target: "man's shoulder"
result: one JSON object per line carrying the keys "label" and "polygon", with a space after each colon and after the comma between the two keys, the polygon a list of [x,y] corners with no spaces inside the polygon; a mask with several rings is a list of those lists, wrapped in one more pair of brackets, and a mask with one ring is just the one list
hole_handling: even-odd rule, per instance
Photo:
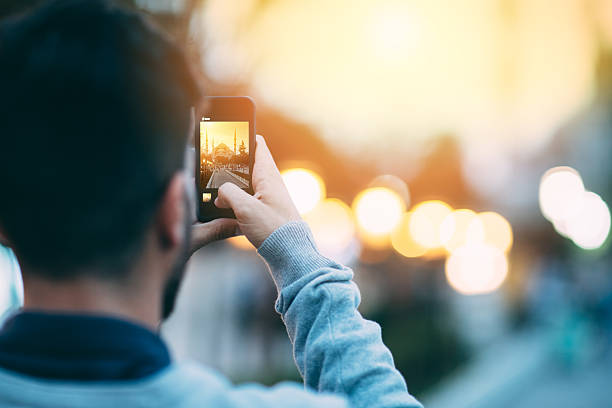
{"label": "man's shoulder", "polygon": [[221,374],[208,366],[192,361],[173,363],[169,366],[162,380],[168,382],[176,382],[189,387],[194,386],[201,389],[212,388],[225,388],[232,387],[231,382]]}
{"label": "man's shoulder", "polygon": [[256,406],[296,406],[345,407],[347,402],[343,398],[327,394],[318,394],[304,389],[303,384],[293,383],[282,383],[270,388],[255,383],[236,386],[212,368],[194,362],[174,363],[155,374],[138,380],[97,382],[52,381],[30,377],[0,369],[0,407],[13,407],[34,406],[42,408],[76,407],[85,406],[92,408],[107,408],[119,406],[126,408],[147,406],[158,407],[199,408],[205,406],[213,406],[221,408]]}
{"label": "man's shoulder", "polygon": [[231,385],[224,377],[204,365],[193,363],[174,363],[159,372],[141,379],[124,381],[89,381],[83,382],[50,380],[31,377],[0,368],[0,407],[23,406],[51,407],[86,406],[94,408],[102,408],[120,406],[128,408],[134,406],[159,406],[194,407],[210,401],[219,401],[219,397],[225,394]]}

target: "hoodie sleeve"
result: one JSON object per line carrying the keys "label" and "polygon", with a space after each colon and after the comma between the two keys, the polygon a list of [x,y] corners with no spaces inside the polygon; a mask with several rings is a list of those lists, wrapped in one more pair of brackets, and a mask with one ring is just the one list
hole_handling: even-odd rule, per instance
{"label": "hoodie sleeve", "polygon": [[258,250],[268,266],[279,293],[275,309],[281,314],[293,346],[294,357],[306,387],[323,393],[343,396],[352,407],[382,408],[387,407],[421,407],[420,403],[408,393],[405,381],[394,365],[393,358],[388,348],[383,344],[380,327],[377,323],[364,319],[357,309],[360,302],[360,293],[354,281],[352,270],[328,259],[319,254],[309,228],[305,222],[291,222],[279,228],[265,240]]}

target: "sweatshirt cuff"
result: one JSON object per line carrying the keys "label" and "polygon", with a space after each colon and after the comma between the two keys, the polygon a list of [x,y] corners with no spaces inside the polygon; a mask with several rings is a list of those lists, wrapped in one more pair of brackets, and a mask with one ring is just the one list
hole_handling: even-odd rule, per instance
{"label": "sweatshirt cuff", "polygon": [[324,267],[332,267],[338,264],[321,255],[318,251],[308,224],[303,221],[292,221],[276,229],[260,246],[257,251],[267,264],[279,293],[284,288],[306,275]]}

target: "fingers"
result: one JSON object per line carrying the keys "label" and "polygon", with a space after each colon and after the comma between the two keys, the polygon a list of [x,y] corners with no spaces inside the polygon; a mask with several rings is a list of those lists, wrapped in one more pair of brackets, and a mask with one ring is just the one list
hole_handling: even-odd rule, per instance
{"label": "fingers", "polygon": [[271,176],[275,174],[279,174],[277,167],[264,139],[262,135],[256,135],[256,142],[257,142],[255,154],[255,160],[253,172],[254,176],[257,175],[257,177],[266,177]]}
{"label": "fingers", "polygon": [[234,184],[227,182],[220,187],[218,191],[218,195],[215,201],[215,205],[219,208],[231,208],[235,212],[252,204],[252,201],[256,199]]}
{"label": "fingers", "polygon": [[241,233],[236,220],[234,219],[217,219],[210,222],[201,224],[197,224],[192,227],[191,253],[193,253],[202,247],[212,242],[232,237],[240,234]]}

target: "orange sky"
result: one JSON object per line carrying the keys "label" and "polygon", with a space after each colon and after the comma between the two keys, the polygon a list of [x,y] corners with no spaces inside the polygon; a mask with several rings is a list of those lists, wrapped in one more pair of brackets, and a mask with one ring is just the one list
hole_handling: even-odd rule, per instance
{"label": "orange sky", "polygon": [[213,136],[215,147],[224,142],[233,151],[234,136],[234,132],[236,132],[236,148],[237,152],[242,141],[244,141],[247,154],[249,150],[249,122],[210,122],[200,122],[200,133],[201,151],[205,151],[206,143],[206,129],[208,133],[209,152],[212,150]]}

